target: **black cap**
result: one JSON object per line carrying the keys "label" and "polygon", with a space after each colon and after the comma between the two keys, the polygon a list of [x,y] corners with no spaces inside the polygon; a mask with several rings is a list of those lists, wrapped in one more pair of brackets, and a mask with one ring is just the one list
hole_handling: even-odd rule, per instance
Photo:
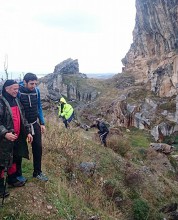
{"label": "black cap", "polygon": [[6,81],[3,86],[3,88],[7,88],[5,87],[10,86],[14,84],[19,84],[14,80],[6,80]]}
{"label": "black cap", "polygon": [[19,84],[14,80],[6,80],[6,81],[3,86],[2,89],[2,93],[4,96],[5,90],[5,88],[14,84]]}

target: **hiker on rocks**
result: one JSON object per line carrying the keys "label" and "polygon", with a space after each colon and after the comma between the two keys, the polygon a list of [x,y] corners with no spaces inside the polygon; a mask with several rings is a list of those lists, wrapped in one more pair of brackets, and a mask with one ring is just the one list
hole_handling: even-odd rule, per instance
{"label": "hiker on rocks", "polygon": [[[41,165],[42,161],[42,135],[45,131],[45,124],[41,103],[40,96],[40,92],[38,88],[37,87],[37,76],[32,73],[28,73],[24,75],[23,82],[20,83],[20,84],[18,97],[24,108],[25,112],[25,116],[29,123],[31,127],[33,138],[32,146],[33,162],[33,177],[38,179],[39,180],[44,181],[48,181],[47,177],[42,171]],[[19,160],[17,166],[17,176],[18,174],[20,180],[24,181],[26,178],[22,176],[22,158],[19,158]]]}
{"label": "hiker on rocks", "polygon": [[109,131],[105,123],[99,118],[97,118],[94,124],[89,127],[91,128],[95,127],[98,128],[99,131],[98,132],[101,143],[103,146],[107,147],[106,140],[107,136],[109,132]]}
{"label": "hiker on rocks", "polygon": [[58,106],[59,110],[58,114],[59,118],[61,117],[66,128],[69,128],[69,124],[72,120],[74,117],[74,110],[72,106],[66,102],[66,101],[63,97],[61,98],[60,99],[60,105]]}
{"label": "hiker on rocks", "polygon": [[2,90],[2,95],[0,98],[0,197],[7,197],[10,193],[4,189],[6,185],[4,179],[4,169],[6,169],[8,177],[8,185],[15,187],[20,187],[25,185],[25,181],[18,181],[16,174],[16,159],[20,156],[29,159],[29,155],[28,151],[27,140],[30,144],[34,139],[30,133],[30,126],[25,118],[25,115],[22,107],[20,103],[16,97],[17,97],[19,86],[17,82],[13,80],[7,80],[4,84]]}

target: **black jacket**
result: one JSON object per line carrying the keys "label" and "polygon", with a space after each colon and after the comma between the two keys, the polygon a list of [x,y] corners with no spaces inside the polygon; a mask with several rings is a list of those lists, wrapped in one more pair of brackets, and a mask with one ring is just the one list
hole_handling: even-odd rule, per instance
{"label": "black jacket", "polygon": [[109,133],[109,131],[105,123],[103,122],[97,122],[97,123],[90,126],[92,128],[93,127],[97,127],[99,131],[98,133],[100,134]]}

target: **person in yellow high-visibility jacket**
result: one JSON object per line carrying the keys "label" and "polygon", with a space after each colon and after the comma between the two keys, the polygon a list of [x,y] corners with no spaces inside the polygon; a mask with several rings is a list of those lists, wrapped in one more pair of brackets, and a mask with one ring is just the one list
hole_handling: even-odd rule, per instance
{"label": "person in yellow high-visibility jacket", "polygon": [[66,128],[68,128],[69,124],[72,120],[74,117],[74,110],[72,106],[66,102],[66,101],[63,97],[61,98],[60,99],[60,105],[58,107],[59,109],[58,116],[62,118],[63,120],[63,122]]}

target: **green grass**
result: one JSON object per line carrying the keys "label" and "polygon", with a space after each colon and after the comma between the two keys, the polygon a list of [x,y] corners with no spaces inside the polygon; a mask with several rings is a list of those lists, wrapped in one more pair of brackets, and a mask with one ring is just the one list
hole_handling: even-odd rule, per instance
{"label": "green grass", "polygon": [[23,159],[22,162],[22,170],[23,176],[28,177],[26,178],[32,177],[33,171],[33,164],[31,160]]}
{"label": "green grass", "polygon": [[149,207],[146,201],[140,199],[136,199],[136,201],[135,199],[133,205],[134,219],[137,220],[146,220],[148,219],[149,211]]}
{"label": "green grass", "polygon": [[150,142],[152,141],[152,137],[151,136],[148,132],[144,130],[140,130],[136,128],[131,128],[129,133],[126,134],[126,135],[128,138],[132,147],[146,148],[149,147]]}

